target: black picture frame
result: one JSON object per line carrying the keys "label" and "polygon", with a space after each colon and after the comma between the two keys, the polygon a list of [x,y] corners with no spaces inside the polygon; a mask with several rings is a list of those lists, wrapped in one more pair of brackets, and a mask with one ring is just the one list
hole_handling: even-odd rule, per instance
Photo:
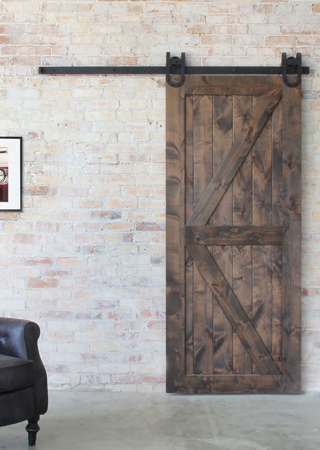
{"label": "black picture frame", "polygon": [[0,137],[0,211],[22,211],[22,137]]}

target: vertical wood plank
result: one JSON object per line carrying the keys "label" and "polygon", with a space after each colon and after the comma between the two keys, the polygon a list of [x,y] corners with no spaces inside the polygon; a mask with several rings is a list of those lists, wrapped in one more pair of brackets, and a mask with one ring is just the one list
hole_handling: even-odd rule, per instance
{"label": "vertical wood plank", "polygon": [[[225,374],[232,373],[233,367],[233,360],[232,356],[233,346],[233,334],[232,327],[215,298],[213,304],[213,374]],[[231,147],[233,140],[233,96],[216,96],[214,100],[214,144],[213,173],[218,169],[225,156],[225,149]],[[232,225],[232,213],[233,197],[232,188],[229,188],[219,204],[209,222],[209,226]],[[232,246],[213,246],[212,251],[212,255],[228,281],[232,286]]]}
{"label": "vertical wood plank", "polygon": [[[243,226],[252,224],[252,149],[236,175],[233,182],[233,225],[238,225]],[[251,246],[235,246],[233,252],[233,289],[236,295],[239,299],[246,313],[251,317],[252,313],[252,253]],[[234,140],[240,134],[244,124],[252,111],[252,96],[234,96]],[[233,357],[234,367],[234,373],[241,374],[245,374],[252,373],[252,361],[246,350],[236,334],[234,334],[233,343],[234,353]]]}
{"label": "vertical wood plank", "polygon": [[[275,110],[272,117],[272,224],[276,226],[281,226],[283,222],[282,207],[282,100]],[[274,359],[278,364],[279,369],[281,370],[282,336],[281,328],[282,324],[282,246],[272,246],[271,262],[272,274],[272,354]]]}
{"label": "vertical wood plank", "polygon": [[[212,96],[194,96],[193,123],[194,151],[194,206],[197,204],[212,178],[213,156],[213,100]],[[213,348],[212,333],[213,320],[212,299],[212,294],[207,284],[199,272],[197,267],[194,264],[194,374],[212,374],[212,368]]]}
{"label": "vertical wood plank", "polygon": [[[253,223],[255,226],[272,224],[272,119],[270,117],[255,144],[252,150],[253,154]],[[268,349],[271,353],[272,347],[272,289],[271,246],[252,246],[253,273],[253,323],[260,336]],[[259,101],[259,98],[254,98],[254,104]]]}
{"label": "vertical wood plank", "polygon": [[184,238],[182,232],[185,220],[184,193],[185,189],[184,182],[185,125],[184,94],[183,87],[177,89],[167,86],[166,95],[166,211],[167,215],[166,224],[166,248],[167,252],[166,265],[166,294],[167,300],[166,319],[167,339],[166,343],[167,365],[166,392],[175,392],[177,383],[181,382],[185,375],[185,343],[184,322],[185,314],[184,295],[184,269],[185,261]]}
{"label": "vertical wood plank", "polygon": [[[187,251],[186,254],[186,331],[186,374],[194,374],[194,284],[193,280],[194,276],[194,266],[192,258]],[[194,120],[193,113],[193,96],[186,96],[186,185],[186,221],[192,213],[194,205],[194,163],[193,159],[194,145],[193,124]]]}
{"label": "vertical wood plank", "polygon": [[297,393],[301,391],[301,306],[300,302],[301,290],[301,87],[291,88],[283,86],[282,115],[283,169],[283,212],[285,232],[283,246],[283,342],[282,356],[284,373],[284,382],[283,391],[289,393]]}

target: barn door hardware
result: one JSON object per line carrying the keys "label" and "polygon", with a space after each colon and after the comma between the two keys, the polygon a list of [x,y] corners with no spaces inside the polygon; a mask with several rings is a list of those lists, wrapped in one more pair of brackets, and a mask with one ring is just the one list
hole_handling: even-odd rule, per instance
{"label": "barn door hardware", "polygon": [[[184,84],[185,78],[185,53],[181,53],[181,58],[175,57],[170,58],[170,54],[171,53],[167,52],[166,76],[166,80],[169,85],[173,87],[179,87]],[[171,74],[177,74],[177,72],[180,76],[180,81],[176,82],[171,81]]]}
{"label": "barn door hardware", "polygon": [[[287,58],[287,57],[286,53],[282,53],[282,76],[284,84],[289,87],[296,87],[300,85],[301,84],[302,66],[302,57],[301,53],[297,53],[296,58],[292,57]],[[297,80],[294,82],[289,82],[287,78],[288,74],[297,74]]]}
{"label": "barn door hardware", "polygon": [[[282,75],[284,83],[290,87],[297,87],[301,82],[301,74],[309,74],[309,67],[303,67],[301,53],[297,54],[296,58],[292,57],[287,58],[286,53],[282,53],[282,66],[268,66],[270,67],[257,66],[186,66],[185,61],[185,53],[182,53],[180,58],[175,56],[171,58],[169,51],[166,56],[166,66],[93,66],[89,67],[83,66],[59,67],[39,67],[39,74],[58,75],[94,75],[121,74],[125,75],[142,74],[157,75],[162,74],[166,76],[166,81],[170,86],[177,87],[182,86],[185,80],[185,75]],[[297,75],[297,79],[294,83],[288,81],[287,75]],[[172,75],[180,75],[179,81],[172,81]]]}

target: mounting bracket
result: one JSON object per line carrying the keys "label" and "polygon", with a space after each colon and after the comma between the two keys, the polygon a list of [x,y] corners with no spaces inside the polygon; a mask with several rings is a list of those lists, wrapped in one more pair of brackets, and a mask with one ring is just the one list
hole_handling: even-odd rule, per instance
{"label": "mounting bracket", "polygon": [[[289,87],[296,87],[300,85],[301,84],[302,66],[302,57],[301,53],[297,53],[296,58],[292,57],[287,58],[287,57],[286,53],[282,53],[282,76],[284,84]],[[297,74],[297,80],[294,82],[289,82],[287,76],[290,74]]]}
{"label": "mounting bracket", "polygon": [[[166,80],[169,85],[173,87],[179,87],[184,84],[185,78],[185,53],[181,53],[181,58],[175,57],[170,58],[170,54],[171,53],[167,52],[166,76]],[[177,82],[172,82],[171,79],[170,75],[173,74],[177,74],[177,72],[180,76],[180,80]]]}

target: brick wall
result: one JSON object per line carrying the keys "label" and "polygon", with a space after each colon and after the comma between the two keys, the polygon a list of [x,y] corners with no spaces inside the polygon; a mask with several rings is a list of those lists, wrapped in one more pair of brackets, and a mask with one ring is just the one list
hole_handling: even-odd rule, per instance
{"label": "brick wall", "polygon": [[305,390],[318,390],[320,385],[320,235],[318,231],[320,219],[320,81],[320,1],[186,1],[2,0],[0,7],[0,136],[23,136],[23,212],[0,212],[1,274],[0,315],[25,317],[37,321],[42,329],[41,350],[48,372],[50,386],[56,388],[75,387],[127,391],[164,391],[165,371],[165,131],[164,76],[47,76],[38,74],[38,65],[164,65],[166,52],[179,56],[185,50],[188,65],[279,65],[283,50],[293,57],[299,50],[303,55],[303,63],[311,67],[311,74],[303,79],[303,321],[303,385]]}

